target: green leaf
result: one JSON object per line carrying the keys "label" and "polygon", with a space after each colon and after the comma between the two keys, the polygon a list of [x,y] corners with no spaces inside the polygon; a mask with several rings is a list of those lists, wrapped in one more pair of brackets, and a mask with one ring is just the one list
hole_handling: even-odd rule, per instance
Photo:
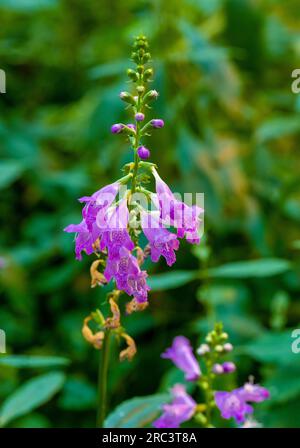
{"label": "green leaf", "polygon": [[57,0],[0,0],[0,7],[4,7],[13,10],[25,12],[30,12],[36,10],[38,10],[55,6],[57,4]]}
{"label": "green leaf", "polygon": [[264,386],[269,389],[271,393],[272,403],[282,403],[291,400],[300,395],[300,383],[299,379],[300,375],[300,365],[296,366],[290,366],[281,368],[278,368],[268,381],[264,382]]}
{"label": "green leaf", "polygon": [[38,356],[16,355],[12,355],[8,356],[0,356],[0,365],[11,367],[22,368],[39,368],[59,366],[64,366],[69,364],[71,362],[66,358],[60,357]]}
{"label": "green leaf", "polygon": [[298,361],[299,363],[299,355],[292,352],[292,344],[294,340],[292,337],[292,329],[287,331],[275,333],[268,332],[263,334],[262,336],[238,349],[240,353],[247,354],[257,360],[265,363],[267,362],[281,365],[294,364]]}
{"label": "green leaf", "polygon": [[27,382],[18,389],[9,397],[4,402],[0,411],[0,426],[2,427],[6,425],[12,420],[30,412],[48,401],[60,390],[65,380],[65,375],[60,372],[52,372],[32,379]]}
{"label": "green leaf", "polygon": [[16,180],[17,180],[22,173],[23,171],[23,167],[19,162],[12,160],[3,160],[2,162],[1,160],[0,171],[0,188],[5,188],[9,186]]}
{"label": "green leaf", "polygon": [[149,285],[153,291],[163,290],[175,288],[182,286],[188,283],[197,278],[198,274],[199,275],[197,271],[178,271],[180,270],[156,275],[149,277]]}
{"label": "green leaf", "polygon": [[137,428],[148,427],[159,415],[162,409],[162,405],[169,401],[169,396],[166,394],[158,394],[149,396],[134,398],[124,402],[115,409],[107,418],[104,423],[104,428]]}
{"label": "green leaf", "polygon": [[209,269],[202,274],[206,277],[217,278],[217,277],[224,278],[237,278],[260,277],[267,277],[276,275],[281,274],[287,271],[292,267],[289,261],[283,259],[271,258],[263,259],[235,262],[222,265],[218,267]]}

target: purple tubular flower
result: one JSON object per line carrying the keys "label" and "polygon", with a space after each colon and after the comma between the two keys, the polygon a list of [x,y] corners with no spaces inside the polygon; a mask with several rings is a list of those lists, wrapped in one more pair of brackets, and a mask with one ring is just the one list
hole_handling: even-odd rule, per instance
{"label": "purple tubular flower", "polygon": [[141,271],[136,258],[132,255],[128,249],[122,246],[119,251],[119,256],[117,257],[107,259],[107,264],[104,273],[105,278],[109,281],[113,278],[115,278],[118,289],[125,291],[129,295],[134,297],[138,303],[143,303],[147,301],[147,295],[150,288],[146,282],[147,275],[146,271]]}
{"label": "purple tubular flower", "polygon": [[139,157],[140,158],[144,160],[149,158],[150,157],[150,153],[149,149],[145,148],[147,147],[141,146],[140,146],[137,151],[137,153]]}
{"label": "purple tubular flower", "polygon": [[107,248],[109,259],[118,259],[121,247],[124,247],[130,251],[134,248],[134,244],[129,235],[127,227],[129,216],[127,205],[127,200],[125,197],[118,206],[107,212],[107,214],[103,219],[103,214],[98,213],[96,220],[98,227],[102,229],[103,231],[100,243],[100,248],[102,251]]}
{"label": "purple tubular flower", "polygon": [[84,251],[89,255],[93,253],[94,249],[93,245],[102,233],[102,229],[97,226],[96,221],[100,215],[104,221],[108,209],[114,200],[118,192],[120,186],[118,182],[115,182],[104,187],[90,196],[86,196],[79,199],[80,202],[84,202],[86,203],[82,211],[83,220],[78,224],[71,224],[63,230],[70,233],[74,232],[76,233],[75,240],[75,249],[76,259],[80,260],[82,259],[81,252]]}
{"label": "purple tubular flower", "polygon": [[224,373],[231,373],[235,371],[236,369],[236,367],[234,363],[232,362],[224,362],[222,365],[222,366]]}
{"label": "purple tubular flower", "polygon": [[168,348],[161,356],[166,359],[171,359],[175,365],[185,373],[185,379],[188,381],[194,381],[198,379],[201,375],[201,371],[198,363],[193,353],[192,348],[188,339],[183,336],[178,336],[173,339],[172,347]]}
{"label": "purple tubular flower", "polygon": [[249,382],[250,383],[245,383],[245,384],[242,388],[238,389],[240,394],[243,398],[245,401],[256,402],[261,402],[269,398],[270,394],[268,390],[258,385],[253,384]]}
{"label": "purple tubular flower", "polygon": [[215,398],[216,404],[220,411],[223,418],[228,419],[232,417],[235,418],[236,422],[239,424],[244,422],[247,414],[253,414],[253,407],[246,402],[261,402],[269,398],[270,395],[268,390],[258,385],[247,383],[242,387],[234,390],[230,392],[225,392],[221,391],[215,393]]}
{"label": "purple tubular flower", "polygon": [[150,122],[153,128],[160,128],[164,127],[164,121],[161,119],[152,119],[151,122]]}
{"label": "purple tubular flower", "polygon": [[135,117],[136,121],[143,121],[145,119],[145,115],[143,113],[139,112],[135,114]]}
{"label": "purple tubular flower", "polygon": [[167,404],[163,406],[163,413],[158,419],[153,422],[153,426],[156,428],[176,428],[180,427],[180,424],[186,421],[191,419],[194,414],[196,410],[197,403],[187,394],[184,386],[180,384],[176,384],[171,391],[173,398],[172,404]]}
{"label": "purple tubular flower", "polygon": [[184,203],[176,199],[169,187],[160,177],[155,169],[153,167],[153,172],[156,182],[156,187],[161,217],[164,222],[177,228],[177,234],[179,238],[183,238],[185,235],[188,243],[198,244],[200,240],[198,232],[199,223],[200,223],[199,215],[205,211],[196,205],[188,206]]}
{"label": "purple tubular flower", "polygon": [[177,238],[176,234],[170,232],[162,226],[159,217],[158,212],[147,213],[146,211],[141,214],[141,223],[144,233],[148,240],[150,244],[151,255],[151,259],[153,262],[157,262],[162,254],[168,265],[171,266],[175,263],[176,259],[175,250],[179,249],[179,242]]}
{"label": "purple tubular flower", "polygon": [[118,123],[119,124],[115,124],[111,126],[111,131],[113,134],[117,134],[121,132],[122,132],[122,131],[124,127],[122,124]]}
{"label": "purple tubular flower", "polygon": [[65,232],[72,233],[76,233],[75,240],[75,253],[77,261],[82,259],[81,251],[85,251],[87,255],[91,255],[94,251],[93,244],[100,235],[100,231],[94,230],[90,232],[84,219],[82,222],[78,224],[71,224],[64,229]]}
{"label": "purple tubular flower", "polygon": [[221,416],[225,419],[229,419],[233,417],[238,424],[243,423],[247,414],[251,414],[253,411],[253,407],[246,403],[242,396],[241,396],[236,389],[231,392],[215,392],[215,398],[216,404],[221,412]]}

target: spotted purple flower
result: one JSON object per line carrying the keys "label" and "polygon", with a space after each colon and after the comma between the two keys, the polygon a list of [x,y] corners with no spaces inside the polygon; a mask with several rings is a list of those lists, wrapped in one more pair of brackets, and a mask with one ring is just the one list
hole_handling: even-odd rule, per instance
{"label": "spotted purple flower", "polygon": [[258,385],[247,383],[242,387],[234,390],[230,392],[225,392],[221,391],[215,393],[215,399],[217,407],[220,409],[222,417],[226,419],[235,418],[236,422],[239,424],[244,422],[247,415],[253,413],[253,407],[248,404],[248,402],[261,402],[269,398],[270,395],[268,390]]}
{"label": "spotted purple flower", "polygon": [[102,234],[100,242],[100,250],[102,251],[106,248],[108,252],[108,257],[111,259],[119,258],[119,253],[122,246],[131,251],[134,247],[134,244],[129,235],[127,228],[129,216],[127,205],[127,200],[126,198],[121,201],[119,205],[111,208],[104,217],[99,212],[96,219],[98,227],[102,229]]}
{"label": "spotted purple flower", "polygon": [[180,424],[191,419],[196,409],[196,402],[187,393],[184,386],[180,384],[176,384],[171,391],[173,399],[172,404],[165,404],[163,407],[163,413],[158,419],[153,422],[153,426],[156,428],[176,428],[180,427]]}
{"label": "spotted purple flower", "polygon": [[203,209],[195,205],[191,206],[188,206],[184,203],[176,199],[169,187],[160,177],[155,169],[153,167],[153,172],[156,182],[156,188],[161,216],[162,220],[167,224],[175,227],[177,230],[178,237],[182,238],[186,236],[187,241],[194,244],[198,244],[200,241],[198,230],[200,221],[199,215],[203,213]]}
{"label": "spotted purple flower", "polygon": [[148,240],[150,244],[151,256],[151,260],[156,263],[162,255],[164,257],[168,265],[171,266],[175,263],[176,259],[175,250],[179,249],[179,242],[177,238],[176,234],[170,232],[164,227],[160,221],[159,216],[157,212],[147,213],[149,212],[142,212],[141,222],[144,233]]}
{"label": "spotted purple flower", "polygon": [[215,392],[215,399],[217,407],[221,410],[221,416],[225,419],[235,418],[235,419],[238,424],[243,423],[247,414],[251,414],[253,411],[253,407],[246,403],[242,396],[239,394],[237,390],[234,390],[230,392]]}
{"label": "spotted purple flower", "polygon": [[109,281],[113,278],[115,278],[118,289],[125,291],[129,295],[134,297],[139,304],[147,301],[147,295],[150,288],[146,282],[147,275],[146,271],[141,271],[137,259],[133,256],[129,250],[122,246],[120,249],[118,257],[110,258],[108,256],[106,267],[104,273],[105,278]]}
{"label": "spotted purple flower", "polygon": [[201,371],[198,363],[193,353],[192,348],[188,339],[183,336],[178,336],[174,338],[174,339],[171,347],[166,350],[162,355],[162,358],[171,359],[175,365],[185,373],[185,379],[188,381],[194,381],[198,379],[201,375]]}

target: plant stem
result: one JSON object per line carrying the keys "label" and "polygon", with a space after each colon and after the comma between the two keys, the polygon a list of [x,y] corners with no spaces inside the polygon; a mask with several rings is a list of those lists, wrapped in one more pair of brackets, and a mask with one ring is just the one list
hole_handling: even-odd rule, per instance
{"label": "plant stem", "polygon": [[110,331],[107,329],[103,343],[102,350],[101,359],[99,367],[98,388],[98,394],[97,417],[97,421],[96,425],[102,429],[106,413],[107,389],[107,379],[109,359],[110,347]]}

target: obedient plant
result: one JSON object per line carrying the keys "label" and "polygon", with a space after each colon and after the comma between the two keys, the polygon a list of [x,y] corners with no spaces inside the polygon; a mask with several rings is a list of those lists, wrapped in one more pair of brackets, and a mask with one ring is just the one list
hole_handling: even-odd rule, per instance
{"label": "obedient plant", "polygon": [[[158,96],[158,92],[147,88],[153,76],[153,69],[148,66],[151,58],[146,37],[140,36],[135,39],[131,58],[136,67],[128,69],[127,75],[135,86],[135,92],[122,91],[119,98],[126,103],[133,117],[132,124],[118,123],[112,125],[111,132],[125,138],[129,143],[134,160],[123,167],[124,176],[112,183],[102,187],[94,193],[79,199],[83,206],[81,223],[67,226],[65,232],[75,232],[75,253],[78,260],[82,260],[82,253],[96,257],[91,266],[91,287],[102,285],[112,281],[115,288],[107,297],[113,315],[105,318],[99,308],[85,319],[82,332],[87,341],[98,349],[102,348],[103,354],[100,369],[100,399],[98,425],[102,426],[105,409],[106,381],[109,347],[109,339],[111,334],[124,339],[129,346],[119,354],[121,359],[132,359],[136,351],[135,343],[121,325],[118,301],[122,293],[132,297],[126,306],[127,313],[142,310],[148,305],[148,293],[150,288],[147,282],[148,275],[143,266],[144,259],[150,255],[152,261],[156,262],[163,256],[168,266],[172,266],[176,260],[175,252],[179,249],[180,239],[185,238],[190,243],[196,244],[200,242],[199,229],[200,217],[203,212],[202,208],[196,205],[188,205],[177,198],[160,176],[156,165],[149,161],[151,152],[144,144],[144,138],[164,126],[164,121],[159,118],[145,119],[151,104]],[[152,177],[156,186],[155,193],[146,188]],[[144,248],[140,247],[141,232],[149,242]],[[180,388],[175,392],[178,400],[185,399]],[[92,320],[98,327],[95,334],[89,326]]]}
{"label": "obedient plant", "polygon": [[[216,378],[221,375],[233,373],[237,369],[234,363],[224,360],[234,347],[228,342],[228,335],[222,330],[222,324],[216,324],[214,330],[207,335],[206,340],[196,351],[200,359],[196,359],[188,339],[182,336],[177,336],[173,341],[172,346],[163,353],[162,357],[172,360],[175,365],[184,372],[186,381],[193,382],[199,387],[205,402],[199,404],[188,394],[184,385],[178,383],[171,389],[172,402],[164,405],[162,415],[152,423],[155,428],[178,428],[180,424],[193,418],[204,427],[213,427],[213,414],[217,408],[223,419],[233,419],[239,427],[254,427],[261,426],[251,417],[254,410],[250,403],[256,403],[261,402],[269,398],[269,391],[261,386],[254,384],[252,378],[241,387],[230,391],[216,391],[214,385]],[[201,363],[203,368],[199,368]]]}

